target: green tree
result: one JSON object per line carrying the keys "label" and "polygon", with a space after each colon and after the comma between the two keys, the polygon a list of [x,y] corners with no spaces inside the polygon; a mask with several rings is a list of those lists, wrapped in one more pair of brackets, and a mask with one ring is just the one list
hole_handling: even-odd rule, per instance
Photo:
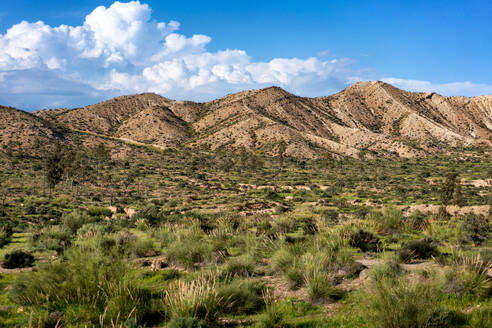
{"label": "green tree", "polygon": [[63,164],[63,149],[61,145],[57,144],[52,152],[48,154],[45,164],[45,175],[46,183],[49,189],[49,195],[51,199],[52,191],[56,185],[60,182],[63,176],[64,171]]}
{"label": "green tree", "polygon": [[453,199],[453,197],[457,183],[456,178],[457,180],[457,173],[453,172],[452,172],[447,175],[445,180],[441,188],[441,192],[440,196],[442,204],[445,206],[449,205],[450,203]]}

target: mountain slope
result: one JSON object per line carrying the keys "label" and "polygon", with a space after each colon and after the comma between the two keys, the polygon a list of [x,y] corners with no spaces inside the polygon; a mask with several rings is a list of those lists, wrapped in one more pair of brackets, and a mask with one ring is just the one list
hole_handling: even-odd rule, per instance
{"label": "mountain slope", "polygon": [[451,147],[468,146],[481,144],[490,147],[492,138],[492,96],[472,97],[444,97],[434,93],[415,93],[404,91],[382,82],[358,82],[334,95],[316,98],[299,97],[277,87],[240,92],[206,103],[175,101],[150,93],[120,97],[82,108],[42,111],[34,113],[40,118],[71,130],[83,131],[165,147],[175,147],[180,146],[208,148],[215,150],[238,150],[261,151],[275,155],[283,150],[287,156],[302,157],[321,157],[328,153],[335,155],[359,156],[361,152],[372,155],[413,157],[448,151]]}
{"label": "mountain slope", "polygon": [[0,106],[0,149],[12,151],[19,151],[32,154],[46,145],[53,144],[58,141],[63,140],[63,135],[55,130],[47,121],[29,113],[19,110],[13,108]]}

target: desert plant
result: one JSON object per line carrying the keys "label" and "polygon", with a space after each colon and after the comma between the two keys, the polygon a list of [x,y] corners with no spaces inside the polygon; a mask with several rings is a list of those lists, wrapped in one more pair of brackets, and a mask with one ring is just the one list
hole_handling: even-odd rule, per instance
{"label": "desert plant", "polygon": [[248,280],[244,281],[235,279],[229,283],[222,285],[217,288],[218,299],[220,300],[220,313],[237,315],[246,314],[254,314],[261,310],[266,305],[262,296],[266,292],[267,288],[265,284],[254,280]]}
{"label": "desert plant", "polygon": [[92,206],[87,209],[87,213],[91,216],[98,217],[111,217],[113,213],[109,208],[98,206]]}
{"label": "desert plant", "polygon": [[464,297],[468,296],[479,299],[492,296],[492,289],[491,280],[488,273],[492,268],[492,260],[481,258],[480,254],[475,256],[467,256],[462,253],[455,254],[451,268],[446,274],[446,292],[449,294],[460,297]]}
{"label": "desert plant", "polygon": [[439,287],[430,283],[415,281],[410,281],[404,277],[386,277],[376,280],[372,280],[368,287],[360,295],[360,304],[365,311],[369,324],[374,327],[381,328],[399,328],[450,327],[446,311],[439,305],[442,298],[442,293]]}
{"label": "desert plant", "polygon": [[420,240],[414,240],[403,244],[401,248],[398,252],[398,258],[403,262],[407,263],[413,260],[418,259],[427,259],[438,255],[439,253],[437,246],[431,238],[428,237]]}
{"label": "desert plant", "polygon": [[21,250],[17,250],[10,253],[5,254],[4,259],[2,263],[2,267],[9,269],[21,268],[30,267],[34,264],[35,259],[33,255],[29,253],[25,252]]}
{"label": "desert plant", "polygon": [[164,298],[165,305],[172,318],[188,317],[195,318],[208,322],[215,322],[220,311],[221,300],[216,289],[216,281],[204,278],[200,278],[190,281],[186,281],[178,280],[171,285]]}
{"label": "desert plant", "polygon": [[360,229],[360,230],[351,234],[349,240],[349,244],[353,247],[359,248],[364,252],[370,251],[377,252],[382,250],[382,244],[378,237],[375,236],[371,233]]}
{"label": "desert plant", "polygon": [[[144,323],[152,317],[159,316],[156,309],[153,305],[153,293],[139,285],[137,280],[132,277],[128,266],[119,259],[112,256],[105,256],[94,250],[89,249],[71,248],[65,252],[63,259],[45,264],[40,264],[38,271],[30,272],[17,278],[10,293],[10,298],[19,305],[30,306],[34,309],[42,309],[57,310],[65,313],[64,321],[67,325],[83,323],[93,325],[100,322],[102,316],[104,322],[108,323],[117,318],[134,319],[139,323]],[[159,293],[155,291],[156,297],[159,297]]]}

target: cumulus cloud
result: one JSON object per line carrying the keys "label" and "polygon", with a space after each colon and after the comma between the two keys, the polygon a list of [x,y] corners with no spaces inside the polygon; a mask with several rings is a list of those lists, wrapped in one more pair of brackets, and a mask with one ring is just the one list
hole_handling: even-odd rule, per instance
{"label": "cumulus cloud", "polygon": [[107,95],[151,91],[173,98],[181,99],[206,100],[243,89],[260,87],[276,84],[295,92],[312,95],[316,92],[332,93],[347,84],[347,75],[350,71],[350,62],[346,60],[322,60],[316,57],[304,59],[292,58],[275,58],[268,62],[254,62],[243,49],[226,49],[210,53],[206,47],[212,41],[209,36],[198,34],[187,36],[177,33],[180,25],[177,21],[160,22],[153,19],[151,9],[147,4],[133,1],[127,3],[115,2],[109,7],[100,6],[94,9],[80,26],[50,26],[41,21],[35,22],[24,21],[13,26],[0,36],[0,75],[1,99],[5,102],[31,108],[79,105],[81,99],[85,98],[87,103]]}
{"label": "cumulus cloud", "polygon": [[[121,94],[144,92],[155,92],[173,99],[207,100],[240,90],[278,85],[292,92],[308,96],[326,95],[337,91],[353,81],[369,77],[363,71],[354,72],[350,59],[327,59],[328,52],[323,52],[318,57],[304,58],[277,58],[264,62],[255,61],[242,49],[226,49],[215,52],[208,51],[207,46],[212,40],[209,36],[198,34],[188,36],[178,33],[180,25],[177,21],[161,22],[152,18],[152,10],[148,5],[137,1],[126,2],[115,2],[109,7],[100,6],[94,9],[80,26],[61,25],[54,28],[42,22],[21,22],[8,29],[5,34],[0,34],[0,103],[26,108],[38,108],[83,105]],[[408,81],[397,79],[386,79],[408,89],[429,89],[435,86],[421,81]],[[464,90],[472,91],[474,85],[449,85],[440,85],[441,90],[452,93]],[[485,92],[489,86],[480,86]]]}

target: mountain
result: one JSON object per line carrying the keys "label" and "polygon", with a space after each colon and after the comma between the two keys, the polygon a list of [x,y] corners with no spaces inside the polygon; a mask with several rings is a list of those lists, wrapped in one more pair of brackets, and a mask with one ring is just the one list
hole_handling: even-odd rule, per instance
{"label": "mountain", "polygon": [[44,119],[29,113],[9,107],[0,106],[0,149],[21,152],[31,152],[47,144],[53,144],[59,141],[63,140],[63,135],[51,126],[50,122]]}
{"label": "mountain", "polygon": [[[328,154],[358,157],[363,153],[370,156],[392,156],[413,157],[451,151],[455,147],[481,145],[487,147],[492,146],[492,96],[471,97],[446,97],[433,93],[416,93],[404,91],[382,82],[358,82],[335,94],[327,97],[309,98],[297,96],[277,87],[245,91],[204,103],[171,100],[151,93],[118,97],[94,105],[73,109],[43,110],[31,114],[8,108],[10,121],[16,121],[9,129],[13,135],[22,135],[22,140],[38,139],[48,142],[64,137],[55,133],[53,126],[63,130],[65,134],[80,133],[104,139],[123,140],[152,145],[160,148],[171,147],[186,147],[216,150],[238,150],[259,151],[275,155],[282,151],[288,156],[310,158],[324,156]],[[1,130],[0,141],[3,145],[8,141],[6,130]],[[22,122],[30,128],[22,132]],[[29,150],[30,142],[22,145]],[[0,124],[6,120],[1,116]]]}

